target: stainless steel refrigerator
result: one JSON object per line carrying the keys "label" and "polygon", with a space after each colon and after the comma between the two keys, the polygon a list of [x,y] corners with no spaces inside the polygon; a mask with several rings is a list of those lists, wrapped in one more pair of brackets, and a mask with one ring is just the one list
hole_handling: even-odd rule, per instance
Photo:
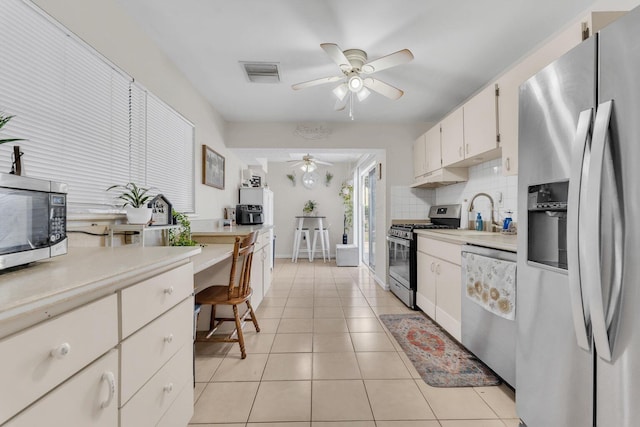
{"label": "stainless steel refrigerator", "polygon": [[528,427],[634,427],[640,425],[640,9],[635,9],[587,40],[527,81],[520,88],[519,121],[519,207],[517,328],[516,397],[518,415]]}

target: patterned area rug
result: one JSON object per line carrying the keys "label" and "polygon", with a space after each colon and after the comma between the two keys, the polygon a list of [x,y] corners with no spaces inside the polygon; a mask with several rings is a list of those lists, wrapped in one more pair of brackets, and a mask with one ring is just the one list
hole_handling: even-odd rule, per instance
{"label": "patterned area rug", "polygon": [[500,384],[501,380],[485,365],[452,338],[439,326],[428,317],[419,313],[413,314],[380,314],[380,319],[394,336],[426,383],[435,387],[463,387],[490,386]]}

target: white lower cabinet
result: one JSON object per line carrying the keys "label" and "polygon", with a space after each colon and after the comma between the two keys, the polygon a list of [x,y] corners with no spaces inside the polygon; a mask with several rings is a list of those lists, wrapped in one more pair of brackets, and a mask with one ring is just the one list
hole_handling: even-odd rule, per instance
{"label": "white lower cabinet", "polygon": [[0,366],[0,424],[13,427],[54,426],[130,427],[155,426],[162,420],[169,427],[186,427],[193,411],[193,297],[193,271],[191,263],[183,263],[121,290],[0,340],[0,353],[3,362]]}
{"label": "white lower cabinet", "polygon": [[113,427],[118,425],[118,399],[117,395],[118,361],[118,352],[115,348],[103,356],[7,423],[6,427],[63,426],[74,426]]}
{"label": "white lower cabinet", "polygon": [[[170,408],[180,415],[193,410],[193,393],[187,405],[184,401],[176,401],[178,396],[186,385],[192,385],[192,371],[193,347],[190,343],[182,347],[177,354],[170,359],[120,410],[121,422],[119,427],[136,427],[155,426],[165,413],[168,418],[173,416],[167,413]],[[173,409],[175,401],[178,405]]]}
{"label": "white lower cabinet", "polygon": [[[118,311],[117,298],[114,294],[36,325],[0,341],[0,353],[3,363],[0,364],[0,377],[4,386],[0,386],[0,423],[5,421],[63,382],[106,352],[118,344]],[[7,387],[13,383],[15,387]]]}
{"label": "white lower cabinet", "polygon": [[418,235],[417,267],[417,293],[416,300],[418,306],[456,339],[461,340],[461,250],[460,245],[436,240]]}

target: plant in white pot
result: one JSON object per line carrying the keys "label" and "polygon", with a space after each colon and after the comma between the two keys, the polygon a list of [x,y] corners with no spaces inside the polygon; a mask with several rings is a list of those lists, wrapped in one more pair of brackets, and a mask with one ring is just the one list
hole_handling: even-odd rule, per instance
{"label": "plant in white pot", "polygon": [[147,206],[147,203],[151,200],[153,196],[149,194],[150,188],[141,187],[131,182],[124,185],[114,185],[108,188],[107,191],[118,189],[122,192],[117,198],[125,202],[121,205],[126,209],[127,220],[129,224],[147,224],[151,220],[153,208]]}

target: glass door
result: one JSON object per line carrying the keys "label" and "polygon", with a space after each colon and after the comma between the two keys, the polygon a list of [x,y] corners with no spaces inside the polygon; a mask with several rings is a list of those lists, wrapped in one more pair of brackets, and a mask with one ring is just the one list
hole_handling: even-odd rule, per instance
{"label": "glass door", "polygon": [[361,235],[362,261],[372,269],[375,269],[375,225],[376,221],[375,214],[375,198],[376,176],[376,169],[375,164],[365,169],[361,177],[361,212],[360,217],[362,218],[361,225]]}

